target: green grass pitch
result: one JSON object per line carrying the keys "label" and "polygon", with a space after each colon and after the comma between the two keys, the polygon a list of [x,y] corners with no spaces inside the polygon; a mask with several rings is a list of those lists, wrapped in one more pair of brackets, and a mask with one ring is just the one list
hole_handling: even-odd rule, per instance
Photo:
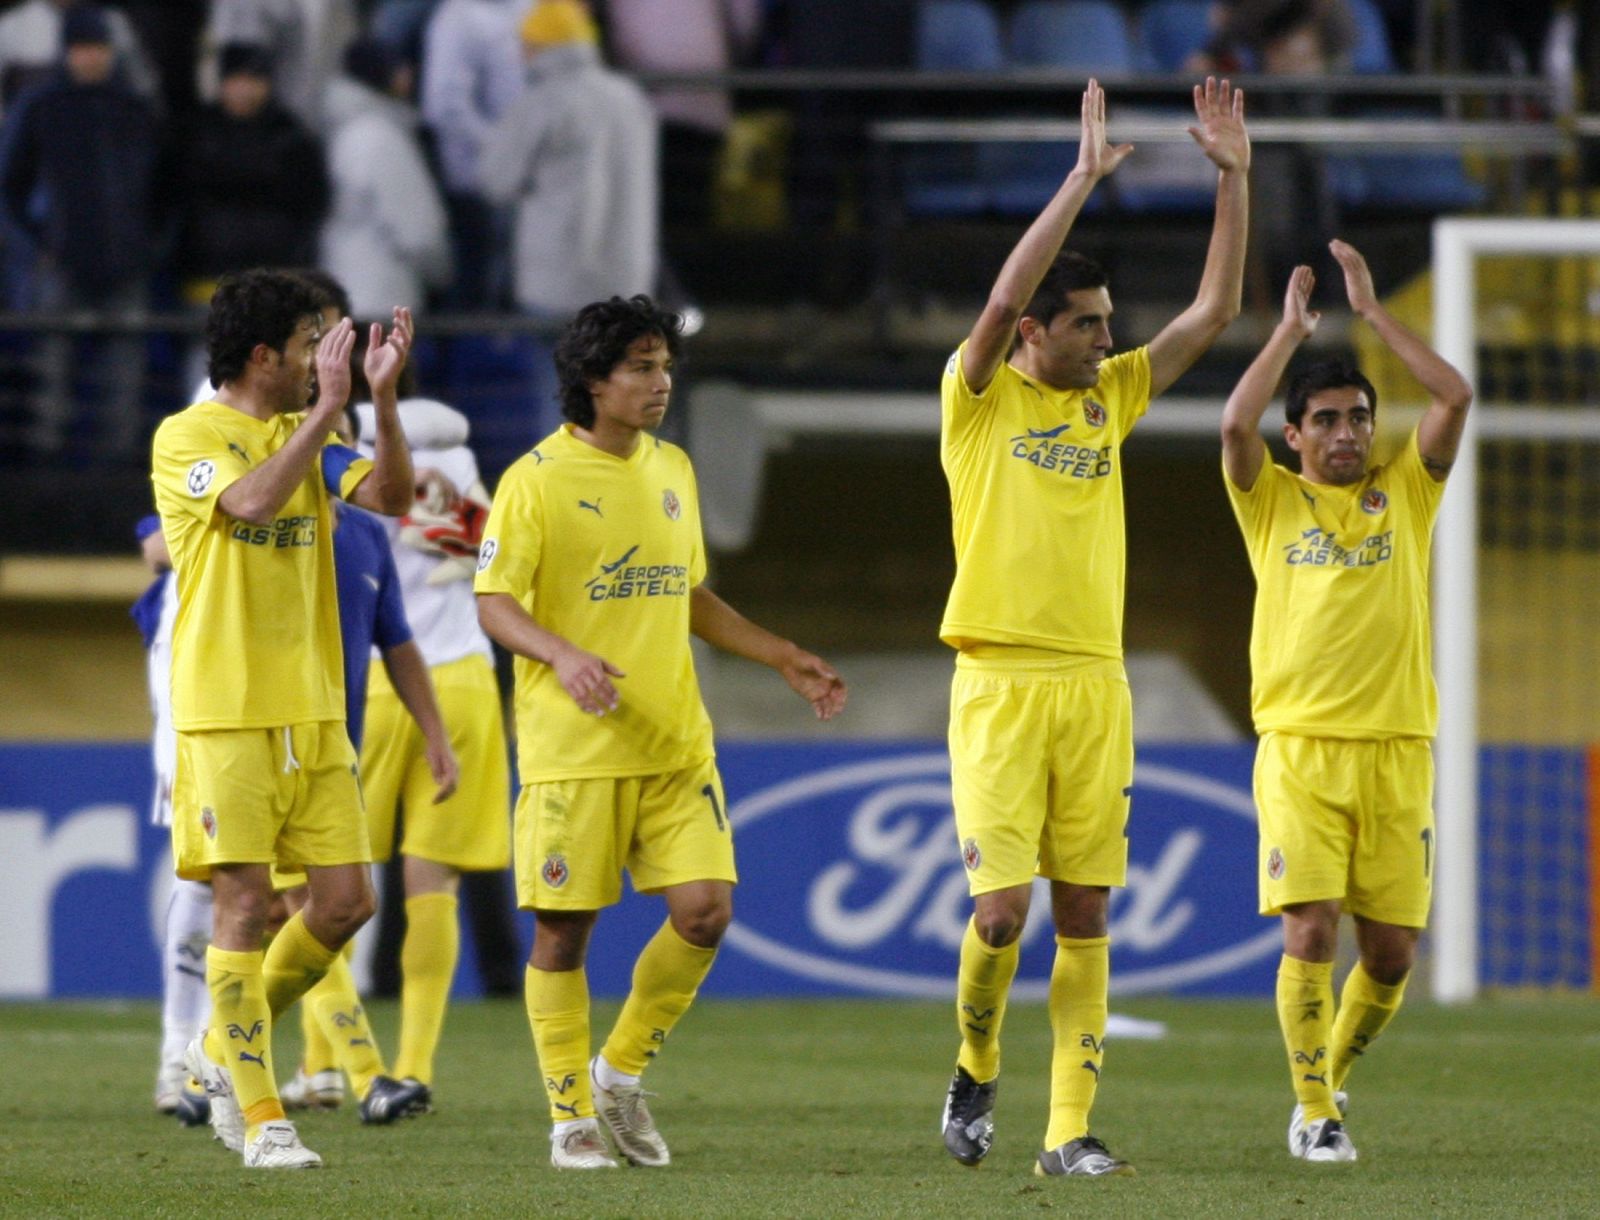
{"label": "green grass pitch", "polygon": [[[1449,1010],[1414,1001],[1352,1075],[1350,1129],[1361,1154],[1357,1165],[1311,1166],[1290,1160],[1283,1139],[1291,1097],[1271,1004],[1142,1000],[1116,1004],[1117,1010],[1169,1022],[1164,1042],[1110,1042],[1094,1129],[1138,1168],[1132,1180],[1038,1180],[1030,1170],[1045,1124],[1049,1039],[1043,1007],[1017,1004],[1008,1012],[995,1148],[983,1167],[966,1170],[944,1154],[936,1126],[956,1043],[950,1005],[875,1001],[781,1002],[703,1001],[688,1015],[648,1078],[658,1123],[674,1151],[670,1169],[560,1175],[548,1166],[547,1121],[523,1011],[517,1002],[462,1003],[451,1011],[439,1060],[438,1113],[389,1128],[362,1129],[351,1109],[303,1118],[300,1131],[328,1164],[315,1173],[247,1172],[204,1132],[184,1131],[149,1105],[158,1018],[154,1005],[0,1005],[0,1216],[263,1216],[860,1217],[1017,1216],[1090,1212],[1100,1216],[1199,1217],[1587,1216],[1600,1214],[1600,1174],[1595,1173],[1600,1006],[1592,997],[1514,997]],[[298,1034],[282,1031],[276,1052],[280,1079],[294,1064]],[[379,1003],[373,1018],[384,1047],[393,1048],[395,1009]],[[614,1008],[599,1005],[595,1028],[604,1031]]]}

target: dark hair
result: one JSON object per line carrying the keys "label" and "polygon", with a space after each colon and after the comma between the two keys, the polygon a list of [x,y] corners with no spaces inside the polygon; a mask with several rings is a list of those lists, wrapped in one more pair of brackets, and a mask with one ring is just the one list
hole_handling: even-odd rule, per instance
{"label": "dark hair", "polygon": [[[1068,296],[1073,292],[1106,287],[1109,283],[1109,276],[1103,267],[1095,260],[1071,250],[1062,250],[1050,266],[1023,312],[1023,316],[1030,317],[1047,326],[1057,316],[1069,308]],[[1011,350],[1015,351],[1021,340],[1020,329],[1013,337]]]}
{"label": "dark hair", "polygon": [[280,270],[257,269],[223,276],[212,297],[206,327],[209,379],[217,388],[242,376],[255,346],[262,343],[282,354],[301,319],[318,315],[321,305],[312,287],[298,274]]}
{"label": "dark hair", "polygon": [[294,273],[308,284],[318,298],[318,312],[331,305],[336,308],[341,318],[352,316],[352,302],[347,290],[337,278],[320,268],[312,267],[295,268]]}
{"label": "dark hair", "polygon": [[567,420],[584,429],[594,425],[595,409],[588,383],[606,378],[626,356],[629,347],[640,338],[654,335],[664,342],[670,355],[676,358],[681,348],[682,317],[657,306],[649,297],[641,294],[625,299],[619,296],[584,306],[561,333],[554,352],[562,414]]}
{"label": "dark hair", "polygon": [[359,442],[361,435],[361,425],[359,415],[353,401],[347,401],[343,411],[353,442]]}
{"label": "dark hair", "polygon": [[1301,428],[1309,397],[1323,390],[1351,387],[1358,389],[1365,394],[1370,409],[1375,417],[1378,403],[1375,388],[1353,361],[1346,357],[1335,357],[1316,361],[1290,377],[1286,391],[1285,415],[1288,422],[1297,428]]}
{"label": "dark hair", "polygon": [[389,93],[395,72],[406,62],[399,51],[380,39],[369,36],[355,40],[346,47],[343,57],[343,69],[349,76],[381,93]]}
{"label": "dark hair", "polygon": [[259,43],[243,41],[229,41],[220,47],[217,59],[217,75],[220,80],[236,74],[246,74],[271,80],[273,61],[270,49]]}

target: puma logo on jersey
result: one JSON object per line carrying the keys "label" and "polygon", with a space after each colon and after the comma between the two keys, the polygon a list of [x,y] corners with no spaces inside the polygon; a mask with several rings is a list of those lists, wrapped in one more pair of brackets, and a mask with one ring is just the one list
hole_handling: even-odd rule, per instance
{"label": "puma logo on jersey", "polygon": [[598,516],[603,518],[603,513],[600,506],[602,497],[597,497],[596,501],[591,502],[581,499],[578,502],[578,508],[592,511]]}

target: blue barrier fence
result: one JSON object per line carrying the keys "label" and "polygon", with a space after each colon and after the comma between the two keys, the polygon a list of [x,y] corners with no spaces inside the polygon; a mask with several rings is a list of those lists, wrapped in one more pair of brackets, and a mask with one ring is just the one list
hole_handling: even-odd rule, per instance
{"label": "blue barrier fence", "polygon": [[[948,998],[970,901],[951,824],[947,757],[941,743],[729,743],[719,753],[740,859],[735,922],[705,992],[727,996],[864,994]],[[146,824],[151,778],[148,750],[135,744],[0,745],[0,997],[151,996],[159,991],[159,936],[170,880],[166,832]],[[1135,778],[1128,887],[1113,896],[1113,993],[1269,995],[1280,948],[1277,925],[1256,915],[1256,833],[1250,790],[1251,746],[1142,747]],[[632,895],[601,918],[588,966],[592,987],[600,996],[625,993],[633,956],[664,916],[659,901]],[[1044,995],[1053,951],[1045,901],[1037,901],[1024,941],[1016,995]],[[1535,936],[1551,914],[1547,904],[1528,904],[1494,913],[1499,935]],[[1562,888],[1585,908],[1564,918],[1587,929],[1587,875]],[[1508,759],[1549,766],[1551,751],[1506,751],[1496,757],[1502,775]],[[1553,830],[1587,821],[1583,811],[1551,810]],[[457,990],[477,991],[468,945]],[[1587,986],[1588,976],[1545,980]]]}

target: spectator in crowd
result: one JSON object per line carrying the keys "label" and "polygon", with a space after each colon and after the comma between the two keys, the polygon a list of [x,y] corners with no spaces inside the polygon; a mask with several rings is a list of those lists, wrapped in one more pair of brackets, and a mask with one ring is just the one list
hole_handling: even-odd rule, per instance
{"label": "spectator in crowd", "polygon": [[518,23],[527,6],[526,0],[445,0],[434,12],[426,32],[422,64],[421,113],[434,138],[454,243],[456,273],[449,304],[464,309],[499,306],[507,288],[498,275],[504,264],[504,239],[496,213],[484,200],[479,185],[479,155],[489,131],[522,90],[523,68],[517,36]]}
{"label": "spectator in crowd", "polygon": [[[610,45],[620,68],[646,72],[725,72],[747,56],[759,37],[762,12],[761,0],[611,0],[606,9]],[[655,92],[651,96],[662,121],[662,160],[668,171],[662,181],[662,211],[665,224],[704,225],[708,216],[710,190],[718,152],[733,115],[727,91],[717,89],[682,89]]]}
{"label": "spectator in crowd", "polygon": [[[29,86],[50,77],[58,66],[65,16],[74,8],[87,6],[85,0],[26,0],[0,17],[0,105],[8,106]],[[129,86],[144,97],[156,98],[160,83],[127,16],[115,10],[103,12],[112,45]]]}
{"label": "spectator in crowd", "polygon": [[[63,22],[66,12],[82,0],[25,0],[0,16],[0,114],[28,88],[56,74],[60,65]],[[0,252],[3,256],[4,295],[11,308],[28,309],[35,307],[34,252],[24,234],[0,225]],[[124,78],[138,92],[150,98],[157,94],[157,78],[146,57],[134,29],[120,11],[106,11],[106,17]]]}
{"label": "spectator in crowd", "polygon": [[1215,13],[1217,36],[1185,66],[1194,71],[1234,73],[1254,71],[1275,75],[1319,75],[1347,69],[1355,38],[1354,20],[1343,0],[1238,0]]}
{"label": "spectator in crowd", "polygon": [[296,266],[314,262],[316,232],[328,209],[329,187],[321,143],[273,96],[271,60],[265,46],[231,42],[220,49],[218,100],[202,108],[189,126],[182,150],[179,180],[184,209],[178,261],[186,300],[204,306],[221,274],[262,266]]}
{"label": "spectator in crowd", "polygon": [[428,289],[442,287],[450,278],[451,260],[445,208],[428,168],[417,131],[417,115],[410,102],[415,77],[413,67],[384,43],[365,38],[349,45],[344,58],[345,73],[329,83],[325,106],[328,129],[328,165],[333,191],[332,209],[321,235],[320,265],[348,287],[355,317],[373,317],[393,302],[415,310],[424,304]]}
{"label": "spectator in crowd", "polygon": [[[8,114],[0,141],[0,193],[12,224],[28,236],[38,253],[38,307],[49,312],[83,308],[121,317],[144,310],[155,216],[154,198],[160,154],[160,131],[152,105],[127,84],[119,73],[108,15],[96,5],[78,4],[69,9],[62,22],[62,63],[58,73],[23,94]],[[145,356],[143,336],[125,333],[103,343],[100,448],[114,459],[134,458],[142,438],[140,411]],[[40,343],[40,381],[32,440],[35,450],[50,454],[62,448],[73,403],[71,339],[53,334]]]}
{"label": "spectator in crowd", "polygon": [[249,42],[267,47],[272,57],[276,93],[280,101],[314,131],[322,132],[322,111],[328,85],[339,70],[343,53],[361,30],[357,0],[211,0],[211,44],[219,46],[234,42]]}
{"label": "spectator in crowd", "polygon": [[[639,85],[603,64],[597,46],[597,30],[586,8],[573,0],[540,0],[520,26],[528,73],[524,89],[492,131],[479,158],[482,192],[492,205],[514,204],[514,298],[519,308],[533,317],[561,322],[591,300],[653,292],[658,272],[659,127],[655,111]],[[529,444],[560,426],[560,416],[548,354],[536,354],[535,410]]]}

